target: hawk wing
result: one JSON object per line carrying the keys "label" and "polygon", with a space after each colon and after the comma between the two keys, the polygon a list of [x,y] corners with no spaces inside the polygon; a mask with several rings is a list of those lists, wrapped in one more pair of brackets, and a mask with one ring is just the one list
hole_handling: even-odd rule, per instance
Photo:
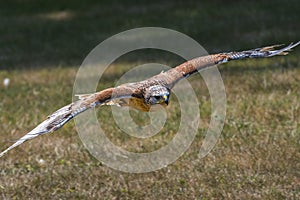
{"label": "hawk wing", "polygon": [[266,47],[258,48],[250,50],[237,52],[221,53],[204,56],[193,59],[186,62],[174,68],[153,77],[152,79],[160,80],[165,83],[166,87],[171,89],[176,83],[182,79],[187,77],[197,72],[198,71],[214,65],[224,63],[233,60],[238,60],[248,58],[263,58],[270,57],[278,55],[286,55],[293,48],[300,44],[300,41],[294,44],[293,43],[281,49],[275,50],[276,47],[283,46],[281,45],[275,45]]}
{"label": "hawk wing", "polygon": [[133,84],[129,85],[131,86],[122,85],[115,88],[109,88],[99,92],[93,94],[81,96],[79,100],[72,103],[61,108],[52,114],[48,116],[46,120],[41,123],[31,131],[19,139],[12,145],[2,152],[0,153],[0,157],[1,157],[10,150],[28,140],[30,140],[38,136],[43,134],[50,133],[60,128],[70,120],[77,115],[85,111],[98,105],[104,105],[109,102],[115,100],[120,99],[140,96],[139,89]]}

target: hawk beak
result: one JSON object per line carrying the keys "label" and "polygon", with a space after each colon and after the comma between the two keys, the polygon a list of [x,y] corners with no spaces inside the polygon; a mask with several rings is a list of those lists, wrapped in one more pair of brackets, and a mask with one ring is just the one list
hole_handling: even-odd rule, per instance
{"label": "hawk beak", "polygon": [[169,96],[167,95],[163,95],[164,102],[165,102],[167,106],[169,102]]}

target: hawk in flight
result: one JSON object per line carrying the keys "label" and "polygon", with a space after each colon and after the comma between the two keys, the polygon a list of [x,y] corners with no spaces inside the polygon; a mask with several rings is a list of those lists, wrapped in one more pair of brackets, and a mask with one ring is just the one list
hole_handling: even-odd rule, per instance
{"label": "hawk in flight", "polygon": [[60,128],[75,116],[85,111],[98,105],[109,105],[128,106],[142,111],[149,112],[151,106],[159,104],[164,106],[168,105],[170,95],[170,91],[176,83],[182,79],[186,78],[200,70],[218,64],[225,63],[232,60],[238,60],[248,58],[260,58],[271,57],[277,55],[286,55],[293,48],[300,44],[300,41],[298,42],[277,50],[275,48],[282,45],[277,45],[254,49],[245,51],[214,54],[200,57],[190,60],[176,67],[147,79],[143,81],[132,83],[123,84],[114,88],[109,88],[93,94],[79,95],[79,100],[76,101],[60,109],[48,116],[46,120],[44,121],[31,131],[19,139],[7,149],[0,153],[0,157],[2,156],[10,150],[26,141],[41,135],[55,131]]}

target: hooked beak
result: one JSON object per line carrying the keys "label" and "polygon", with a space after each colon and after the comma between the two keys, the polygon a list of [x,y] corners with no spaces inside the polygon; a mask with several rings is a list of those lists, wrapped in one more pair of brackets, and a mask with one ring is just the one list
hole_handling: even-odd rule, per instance
{"label": "hooked beak", "polygon": [[169,102],[169,96],[167,95],[163,95],[164,102],[167,106]]}

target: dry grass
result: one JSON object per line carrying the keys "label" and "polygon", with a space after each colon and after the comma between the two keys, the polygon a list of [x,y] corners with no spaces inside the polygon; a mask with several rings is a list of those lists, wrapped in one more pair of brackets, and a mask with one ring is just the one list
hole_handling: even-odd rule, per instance
{"label": "dry grass", "polygon": [[[300,76],[300,71],[296,69],[288,69],[283,72],[279,69],[247,70],[241,66],[231,75],[230,68],[238,67],[234,64],[229,64],[221,67],[227,93],[227,114],[225,126],[218,144],[208,156],[201,160],[197,158],[205,128],[200,129],[197,137],[187,152],[173,164],[159,171],[142,174],[130,174],[116,171],[105,166],[90,156],[79,140],[72,122],[61,130],[56,133],[36,139],[17,148],[2,158],[0,186],[2,197],[7,198],[19,197],[46,198],[98,198],[103,197],[107,199],[118,198],[147,198],[151,199],[170,198],[180,199],[185,198],[245,198],[264,199],[283,198],[296,199],[300,196],[299,161],[300,157],[299,150],[299,122],[300,118],[299,95],[298,91]],[[2,141],[19,137],[32,128],[48,114],[68,101],[70,97],[75,74],[75,70],[71,68],[52,69],[52,74],[59,74],[59,76],[49,76],[46,70],[25,71],[21,73],[17,71],[2,73],[0,78],[11,77],[11,84],[1,95],[2,102],[1,109],[1,128],[5,134],[0,135]],[[209,122],[209,98],[202,79],[192,78],[192,84],[203,86],[197,91],[201,104],[201,110],[204,121]],[[112,138],[115,142],[139,150],[141,144],[124,135],[114,127],[106,127],[110,130],[116,130]],[[142,150],[151,150],[154,146],[146,143]],[[249,68],[256,66],[255,62],[245,62]],[[159,137],[162,144],[170,140],[166,137]],[[272,65],[282,59],[276,59],[268,61]],[[172,123],[163,129],[166,133],[171,128]],[[266,61],[257,61],[257,65],[263,64],[267,67]],[[105,109],[99,113],[106,112],[106,117],[109,109]],[[41,163],[39,159],[43,159],[46,163]],[[16,106],[14,102],[22,102]],[[10,144],[6,141],[4,147]]]}

